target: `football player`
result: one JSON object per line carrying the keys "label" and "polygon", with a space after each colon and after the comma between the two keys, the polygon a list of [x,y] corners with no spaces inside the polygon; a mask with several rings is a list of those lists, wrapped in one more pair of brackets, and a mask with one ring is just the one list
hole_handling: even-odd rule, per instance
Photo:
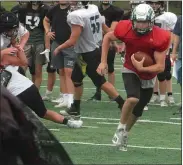
{"label": "football player", "polygon": [[69,39],[64,43],[55,49],[54,54],[56,55],[63,49],[70,47],[74,45],[75,51],[80,55],[79,58],[82,59],[82,64],[85,63],[85,68],[81,68],[81,66],[76,63],[72,73],[72,80],[74,83],[75,89],[74,102],[71,107],[71,108],[66,111],[62,111],[60,112],[62,115],[80,117],[80,102],[83,91],[83,81],[84,75],[82,71],[86,70],[86,73],[91,79],[95,85],[103,90],[117,102],[120,108],[123,105],[124,101],[111,83],[107,82],[104,76],[100,76],[96,71],[97,68],[100,62],[100,51],[99,47],[101,43],[103,34],[102,30],[107,31],[108,29],[104,23],[104,19],[100,14],[96,5],[91,4],[87,1],[83,1],[81,2],[76,2],[75,1],[76,5],[72,4],[71,9],[75,10],[68,14],[67,18],[68,22],[71,27],[71,35]]}
{"label": "football player", "polygon": [[[99,11],[101,15],[105,17],[105,22],[108,27],[110,27],[111,30],[114,30],[115,27],[118,22],[119,21],[121,20],[124,12],[123,10],[113,5],[112,6],[112,1],[102,1],[100,6],[99,7]],[[108,80],[114,87],[115,83],[114,64],[115,55],[117,51],[118,47],[117,43],[115,42],[113,43],[112,43],[109,51],[108,60]],[[101,89],[97,87],[96,92],[94,95],[90,100],[101,100]]]}
{"label": "football player", "polygon": [[[109,48],[110,42],[118,39],[122,41],[126,44],[126,52],[124,66],[122,73],[125,89],[127,94],[127,98],[123,106],[121,115],[120,122],[114,135],[112,142],[117,146],[123,151],[127,151],[127,146],[128,134],[131,129],[143,112],[143,108],[147,105],[153,93],[153,89],[156,75],[164,70],[165,66],[164,61],[166,54],[168,48],[170,44],[170,33],[154,25],[155,14],[153,10],[149,5],[145,4],[141,4],[136,6],[132,13],[131,20],[120,21],[113,32],[110,32],[104,36],[102,47],[102,54],[101,63],[96,71],[102,76],[106,71],[107,67],[107,53]],[[144,57],[141,61],[137,61],[134,56],[134,53],[139,52],[139,51],[144,52],[150,56],[153,60],[154,64],[145,68],[143,65],[145,59]]]}
{"label": "football player", "polygon": [[[172,43],[169,50],[167,53],[166,59],[165,62],[165,70],[157,75],[157,78],[159,82],[159,88],[158,87],[158,83],[157,81],[154,89],[154,93],[152,98],[150,102],[152,103],[160,101],[160,106],[163,107],[168,106],[168,104],[166,102],[166,91],[167,93],[167,100],[169,104],[175,104],[172,92],[172,81],[171,66],[171,62],[170,55],[172,48]],[[177,20],[177,16],[174,13],[170,12],[164,12],[164,1],[147,1],[146,3],[150,5],[154,10],[156,16],[155,21],[155,25],[159,26],[161,28],[172,32],[174,28],[175,24]],[[160,99],[159,97],[159,93],[160,92]],[[158,88],[159,90],[159,91],[158,93]],[[173,33],[172,36],[173,38]]]}
{"label": "football player", "polygon": [[29,3],[25,1],[18,1],[18,4],[12,7],[11,12],[15,13],[17,16],[18,18],[19,16],[19,10],[22,8],[27,7],[25,6]]}
{"label": "football player", "polygon": [[49,39],[45,34],[44,28],[43,25],[43,20],[46,14],[49,9],[49,6],[43,4],[42,1],[31,1],[29,2],[28,2],[27,6],[20,9],[19,12],[19,17],[20,21],[27,29],[30,33],[30,36],[28,41],[25,47],[25,53],[28,59],[30,72],[32,76],[32,79],[36,86],[39,88],[41,84],[42,80],[42,66],[47,63],[47,60],[45,55],[40,55],[40,53],[44,51],[46,49],[50,49],[50,46]]}
{"label": "football player", "polygon": [[130,10],[124,14],[123,19],[124,20],[129,20],[131,18],[131,14],[133,10],[137,5],[145,3],[144,1],[131,1],[129,2],[130,6]]}

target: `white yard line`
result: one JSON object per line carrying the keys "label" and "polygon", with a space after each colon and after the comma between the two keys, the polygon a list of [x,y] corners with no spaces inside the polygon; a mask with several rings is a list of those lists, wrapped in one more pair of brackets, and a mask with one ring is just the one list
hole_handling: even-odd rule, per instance
{"label": "white yard line", "polygon": [[[96,126],[82,126],[82,128],[87,128],[96,129],[100,127]],[[51,128],[48,130],[53,131],[57,131],[55,132],[61,131],[61,129],[57,129]]]}
{"label": "white yard line", "polygon": [[[87,82],[91,82],[93,81],[89,79],[85,79],[82,81]],[[172,83],[173,85],[177,85],[177,83]],[[43,81],[47,81],[47,79],[43,79]],[[58,81],[60,81],[60,79],[55,79]],[[117,75],[122,75],[120,74],[114,74]],[[121,83],[121,80],[120,81]]]}
{"label": "white yard line", "polygon": [[[181,152],[181,148],[175,148],[163,147],[159,147],[155,146],[157,147],[143,146],[129,145],[128,146],[129,148],[133,148],[148,149],[152,149],[167,150],[180,150]],[[110,146],[114,147],[116,145],[110,144],[105,144],[99,143],[95,143],[81,142],[61,142],[59,143],[66,144],[76,144],[83,145],[98,146]]]}
{"label": "white yard line", "polygon": [[[96,88],[84,88],[84,90],[96,90]],[[119,89],[116,90],[119,91],[125,92],[125,90]],[[182,93],[174,93],[172,94],[180,95]],[[41,88],[47,88],[47,86],[41,86]],[[54,88],[60,88],[60,87],[55,85]],[[110,102],[110,101],[109,100],[109,102]],[[153,105],[154,105],[154,104],[153,103]]]}
{"label": "white yard line", "polygon": [[[139,121],[137,122],[148,123],[152,123],[165,124],[177,125],[181,125],[181,123],[170,122],[158,121]],[[118,125],[119,123],[103,122],[97,122],[97,124],[111,125]]]}
{"label": "white yard line", "polygon": [[169,118],[172,120],[182,120],[182,118]]}
{"label": "white yard line", "polygon": [[[154,123],[165,124],[180,125],[181,125],[181,123],[171,122],[164,121],[160,121],[146,120],[138,120],[138,122],[145,123]],[[119,121],[119,119],[115,118],[102,118],[88,117],[84,117],[84,116],[80,118],[84,119],[97,120],[104,120],[107,121],[105,120],[112,121]],[[116,124],[115,125],[119,123],[104,122],[96,122],[99,124],[110,124],[108,125],[112,124]]]}

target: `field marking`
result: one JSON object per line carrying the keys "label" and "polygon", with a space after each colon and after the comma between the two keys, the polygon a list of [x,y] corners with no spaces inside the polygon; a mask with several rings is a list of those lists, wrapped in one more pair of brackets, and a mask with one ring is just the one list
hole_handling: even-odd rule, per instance
{"label": "field marking", "polygon": [[[136,122],[145,123],[152,123],[165,124],[179,125],[181,125],[181,123],[167,122],[165,122],[161,121],[163,122],[159,121],[138,121]],[[119,123],[103,122],[97,122],[97,124],[110,125],[118,125]]]}
{"label": "field marking", "polygon": [[[85,79],[82,81],[87,82],[91,82],[93,81],[89,79]],[[44,78],[44,79],[41,80],[46,81],[48,80]],[[173,85],[177,85],[177,83],[172,83]],[[60,79],[56,79],[56,81],[60,81]],[[118,82],[117,79],[116,82]],[[120,75],[121,75],[121,74],[120,73]],[[121,83],[121,80],[120,81]]]}
{"label": "field marking", "polygon": [[[175,148],[161,147],[157,147],[143,146],[129,145],[128,146],[129,148],[133,148],[148,149],[153,149],[168,150],[180,150],[181,152],[181,148]],[[59,142],[62,144],[75,144],[84,145],[99,146],[108,146],[115,147],[115,145],[111,144],[105,144],[99,143],[95,143],[81,142]]]}
{"label": "field marking", "polygon": [[[84,90],[96,90],[96,88],[84,88]],[[125,92],[125,90],[119,89],[116,90],[118,91]],[[174,93],[172,94],[180,95],[182,93]],[[47,88],[47,86],[41,86],[41,88]],[[61,88],[58,86],[54,86],[54,88]]]}
{"label": "field marking", "polygon": [[[100,127],[96,126],[83,126],[80,128],[87,128],[96,129]],[[57,131],[55,132],[61,131],[63,130],[59,129],[50,128],[49,130],[52,131]],[[46,125],[46,127],[47,127],[47,126]]]}
{"label": "field marking", "polygon": [[[154,123],[165,124],[180,125],[181,125],[181,123],[171,122],[163,121],[159,121],[147,120],[143,119],[145,120],[139,120],[136,122],[147,123]],[[121,119],[111,118],[102,118],[88,117],[80,117],[83,119],[99,120],[105,120],[114,121],[118,121]],[[120,123],[116,123],[104,122],[96,122],[99,124],[110,124],[108,125],[112,124],[116,124],[115,125]]]}
{"label": "field marking", "polygon": [[182,118],[169,118],[172,120],[182,120]]}

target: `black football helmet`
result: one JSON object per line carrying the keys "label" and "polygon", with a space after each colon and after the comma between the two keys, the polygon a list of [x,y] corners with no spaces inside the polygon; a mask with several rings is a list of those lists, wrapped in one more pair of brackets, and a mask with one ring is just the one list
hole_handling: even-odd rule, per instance
{"label": "black football helmet", "polygon": [[0,20],[0,33],[5,35],[7,37],[16,38],[18,34],[19,22],[19,21],[16,15],[12,12],[9,12],[8,11],[4,12],[2,15],[1,13]]}

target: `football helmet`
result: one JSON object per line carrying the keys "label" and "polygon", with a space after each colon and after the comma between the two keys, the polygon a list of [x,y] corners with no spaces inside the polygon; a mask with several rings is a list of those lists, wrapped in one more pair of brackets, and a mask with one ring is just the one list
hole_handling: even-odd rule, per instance
{"label": "football helmet", "polygon": [[89,1],[74,1],[70,3],[70,9],[71,13],[72,11],[77,10],[83,8],[87,8],[89,3]]}
{"label": "football helmet", "polygon": [[113,1],[101,1],[101,4],[104,5],[109,6],[107,5],[112,5]]}
{"label": "football helmet", "polygon": [[[132,24],[133,29],[137,34],[142,35],[149,33],[151,31],[154,24],[155,15],[154,11],[150,5],[146,4],[141,4],[137,6],[136,6],[132,12],[131,18]],[[145,27],[139,27],[137,26],[139,23],[144,24],[146,23],[148,25]]]}
{"label": "football helmet", "polygon": [[145,1],[130,1],[130,6],[132,11],[137,5],[145,3]]}
{"label": "football helmet", "polygon": [[156,16],[157,16],[161,15],[164,11],[165,9],[165,5],[164,1],[146,1],[146,4],[148,4],[152,7],[154,11]]}
{"label": "football helmet", "polygon": [[19,21],[16,15],[12,12],[4,12],[0,17],[0,33],[4,34],[7,37],[16,38],[18,34],[19,22]]}

